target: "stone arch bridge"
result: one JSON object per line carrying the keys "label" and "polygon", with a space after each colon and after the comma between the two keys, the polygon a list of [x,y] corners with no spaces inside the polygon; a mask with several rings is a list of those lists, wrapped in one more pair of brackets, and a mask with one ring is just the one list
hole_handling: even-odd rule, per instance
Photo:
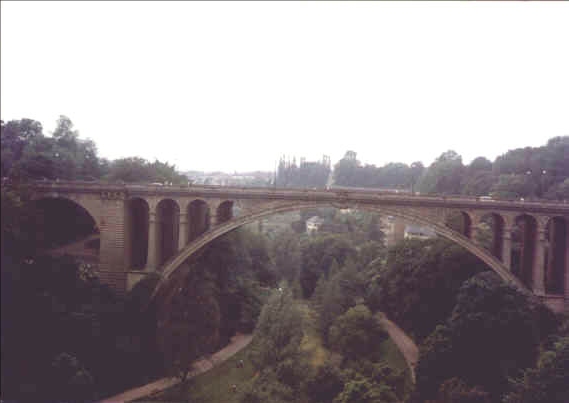
{"label": "stone arch bridge", "polygon": [[[111,184],[92,182],[36,182],[31,187],[33,199],[62,198],[75,202],[91,215],[100,233],[99,272],[100,278],[120,292],[130,289],[134,283],[151,272],[161,273],[161,279],[153,294],[158,293],[178,275],[183,262],[214,239],[240,226],[274,214],[321,206],[360,209],[401,218],[431,227],[439,235],[461,245],[483,261],[506,281],[523,290],[530,291],[544,300],[555,311],[569,310],[569,204],[544,201],[535,202],[490,200],[470,197],[425,196],[376,191],[256,188],[205,186],[174,186]],[[483,247],[476,233],[488,222],[492,222],[490,247]],[[451,229],[447,224],[450,216],[459,217],[462,222],[460,231]],[[519,252],[512,253],[513,241],[521,245]]]}

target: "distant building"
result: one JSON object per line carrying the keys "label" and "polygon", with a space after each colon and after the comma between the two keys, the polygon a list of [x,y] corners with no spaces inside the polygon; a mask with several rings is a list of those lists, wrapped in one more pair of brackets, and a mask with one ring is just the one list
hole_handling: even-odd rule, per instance
{"label": "distant building", "polygon": [[405,225],[404,238],[407,239],[422,239],[420,240],[428,239],[436,237],[436,233],[432,228],[423,226],[413,225]]}
{"label": "distant building", "polygon": [[183,174],[194,184],[199,185],[235,186],[267,186],[273,174],[269,172],[234,173],[232,174],[220,172],[208,172],[188,171]]}
{"label": "distant building", "polygon": [[306,231],[309,235],[314,233],[317,232],[321,225],[323,224],[324,220],[318,216],[314,216],[306,220]]}
{"label": "distant building", "polygon": [[385,235],[384,242],[386,247],[391,247],[403,239],[427,239],[436,237],[436,234],[433,229],[412,223],[400,218],[392,216],[381,216],[381,228]]}

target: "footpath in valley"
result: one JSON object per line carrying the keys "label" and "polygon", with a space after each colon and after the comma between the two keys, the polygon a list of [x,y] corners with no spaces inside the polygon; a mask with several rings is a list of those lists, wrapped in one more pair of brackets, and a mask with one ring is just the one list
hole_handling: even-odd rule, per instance
{"label": "footpath in valley", "polygon": [[419,351],[417,346],[411,338],[400,328],[393,322],[389,320],[384,313],[380,313],[380,322],[385,331],[389,334],[390,337],[397,346],[403,355],[411,372],[411,377],[414,384],[415,382],[415,370],[418,360]]}
{"label": "footpath in valley", "polygon": [[[228,359],[249,344],[252,339],[252,334],[237,334],[232,337],[230,342],[227,346],[213,354],[211,357],[199,360],[194,363],[191,371],[188,375],[187,379],[194,377],[211,369],[220,363]],[[120,394],[104,399],[98,403],[108,403],[129,402],[162,391],[180,383],[180,379],[175,377],[163,378],[143,386],[131,389]]]}

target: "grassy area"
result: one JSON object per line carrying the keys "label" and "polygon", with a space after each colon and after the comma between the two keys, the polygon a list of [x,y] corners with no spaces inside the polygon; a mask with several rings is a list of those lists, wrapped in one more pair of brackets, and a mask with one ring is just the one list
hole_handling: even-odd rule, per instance
{"label": "grassy area", "polygon": [[[237,403],[237,395],[231,388],[234,383],[238,387],[254,377],[254,369],[251,363],[247,358],[247,347],[229,359],[207,372],[189,380],[185,383],[179,384],[160,393],[140,399],[139,402],[161,401],[176,402],[209,403]],[[244,368],[237,368],[237,364],[241,358],[244,362]]]}
{"label": "grassy area", "polygon": [[303,327],[304,335],[301,344],[301,350],[305,352],[309,357],[309,361],[312,367],[316,368],[324,364],[329,355],[329,351],[324,347],[318,330],[316,313],[309,307],[307,303],[299,303],[299,307],[304,314],[304,320]]}
{"label": "grassy area", "polygon": [[380,348],[381,357],[393,368],[401,370],[408,371],[408,367],[403,355],[399,350],[396,344],[392,340],[390,337],[381,343]]}
{"label": "grassy area", "polygon": [[404,371],[405,375],[405,393],[408,394],[413,390],[413,384],[410,370],[407,364],[403,355],[399,350],[396,344],[392,340],[391,338],[388,338],[380,344],[380,352],[383,360],[387,362],[392,368]]}

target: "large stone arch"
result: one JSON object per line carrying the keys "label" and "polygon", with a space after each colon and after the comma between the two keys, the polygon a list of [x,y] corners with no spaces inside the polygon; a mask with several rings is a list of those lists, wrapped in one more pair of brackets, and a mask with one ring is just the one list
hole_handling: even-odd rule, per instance
{"label": "large stone arch", "polygon": [[[339,207],[334,202],[308,202],[296,202],[278,205],[269,205],[256,211],[232,219],[214,227],[191,242],[175,256],[164,264],[162,271],[162,276],[151,296],[151,302],[161,289],[182,265],[184,261],[216,238],[244,225],[265,217],[272,215],[310,208],[325,206]],[[428,217],[410,209],[391,207],[363,205],[349,207],[390,215],[420,224],[432,227],[437,234],[460,245],[482,260],[503,279],[524,292],[530,292],[523,282],[512,273],[508,269],[500,260],[483,248],[477,245],[465,236],[447,227],[444,221]]]}

